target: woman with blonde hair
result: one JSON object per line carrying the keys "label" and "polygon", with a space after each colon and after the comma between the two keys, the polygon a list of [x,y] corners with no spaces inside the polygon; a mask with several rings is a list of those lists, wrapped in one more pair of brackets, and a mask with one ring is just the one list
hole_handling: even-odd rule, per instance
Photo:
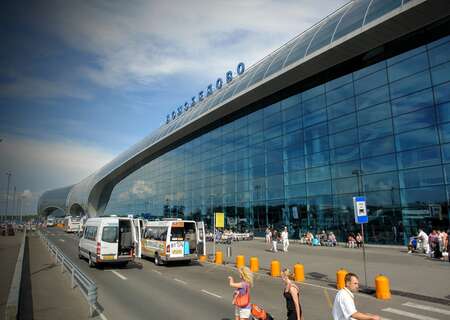
{"label": "woman with blonde hair", "polygon": [[253,286],[253,274],[248,267],[238,267],[241,282],[235,282],[232,276],[228,277],[230,287],[235,288],[235,291],[233,295],[233,303],[235,306],[235,320],[245,320],[250,319],[251,314],[250,293],[250,287]]}
{"label": "woman with blonde hair", "polygon": [[284,282],[285,286],[283,291],[283,295],[286,300],[287,316],[287,320],[303,320],[303,314],[300,302],[300,293],[299,289],[296,284],[293,283],[292,280],[294,278],[292,273],[287,268],[281,274],[283,282]]}

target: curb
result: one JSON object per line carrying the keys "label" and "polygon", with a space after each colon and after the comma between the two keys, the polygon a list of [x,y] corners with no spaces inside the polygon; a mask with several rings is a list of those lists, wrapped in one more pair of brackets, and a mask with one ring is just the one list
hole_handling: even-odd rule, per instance
{"label": "curb", "polygon": [[10,286],[8,298],[5,309],[5,320],[13,320],[17,319],[19,308],[19,303],[20,291],[22,276],[22,270],[24,254],[25,243],[26,235],[26,230],[24,230],[24,234],[18,256],[14,273],[13,279]]}

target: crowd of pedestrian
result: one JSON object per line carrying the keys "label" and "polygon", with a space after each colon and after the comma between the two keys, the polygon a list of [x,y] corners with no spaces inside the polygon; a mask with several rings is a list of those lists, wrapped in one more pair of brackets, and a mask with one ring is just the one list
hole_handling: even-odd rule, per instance
{"label": "crowd of pedestrian", "polygon": [[449,257],[450,245],[448,237],[450,230],[446,232],[443,230],[438,230],[434,229],[428,234],[421,228],[416,236],[411,237],[409,241],[408,248],[408,253],[418,252],[420,253],[424,253],[431,258],[439,259],[443,260],[447,257]]}
{"label": "crowd of pedestrian", "polygon": [[[232,301],[234,308],[235,320],[247,320],[251,319],[264,320],[273,320],[272,316],[260,306],[251,303],[250,296],[250,291],[254,283],[254,275],[248,267],[243,266],[238,268],[239,276],[240,280],[236,281],[230,275],[228,278],[229,286],[234,289]],[[345,287],[337,292],[331,312],[333,320],[346,320],[350,319],[363,320],[381,320],[380,316],[368,313],[359,312],[356,308],[353,294],[359,290],[359,280],[357,275],[353,273],[348,273],[344,278]],[[302,307],[300,289],[293,281],[294,276],[290,270],[286,269],[281,273],[281,277],[283,284],[282,295],[285,300],[286,312],[286,320],[304,320],[305,316]]]}
{"label": "crowd of pedestrian", "polygon": [[321,230],[323,231],[315,235],[312,232],[308,231],[301,235],[300,239],[300,243],[312,246],[328,246],[333,247],[337,246],[337,242],[336,237],[333,232],[325,232],[325,230]]}

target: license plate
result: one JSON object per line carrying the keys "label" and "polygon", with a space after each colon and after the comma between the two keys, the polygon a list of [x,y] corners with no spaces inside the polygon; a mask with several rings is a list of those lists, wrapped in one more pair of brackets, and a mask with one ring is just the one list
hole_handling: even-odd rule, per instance
{"label": "license plate", "polygon": [[102,260],[113,260],[115,259],[115,255],[103,255],[102,258]]}

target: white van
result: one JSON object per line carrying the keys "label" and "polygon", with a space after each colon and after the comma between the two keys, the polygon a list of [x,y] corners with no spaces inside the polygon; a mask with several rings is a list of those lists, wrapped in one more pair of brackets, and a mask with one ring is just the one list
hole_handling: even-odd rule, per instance
{"label": "white van", "polygon": [[81,229],[81,217],[67,216],[64,218],[64,222],[63,224],[65,232],[69,233],[70,232],[79,232]]}
{"label": "white van", "polygon": [[90,218],[86,221],[83,234],[79,242],[79,257],[88,259],[90,267],[94,267],[98,263],[120,263],[124,265],[131,261],[136,257],[141,257],[136,251],[139,242],[139,238],[134,224],[133,219],[124,217],[102,217],[98,218]]}
{"label": "white van", "polygon": [[155,264],[160,265],[172,261],[186,261],[191,262],[197,259],[199,255],[204,255],[206,251],[205,247],[206,243],[205,238],[204,226],[203,222],[199,222],[177,219],[169,219],[165,221],[150,221],[145,224],[141,242],[141,255],[147,257],[154,258]]}

